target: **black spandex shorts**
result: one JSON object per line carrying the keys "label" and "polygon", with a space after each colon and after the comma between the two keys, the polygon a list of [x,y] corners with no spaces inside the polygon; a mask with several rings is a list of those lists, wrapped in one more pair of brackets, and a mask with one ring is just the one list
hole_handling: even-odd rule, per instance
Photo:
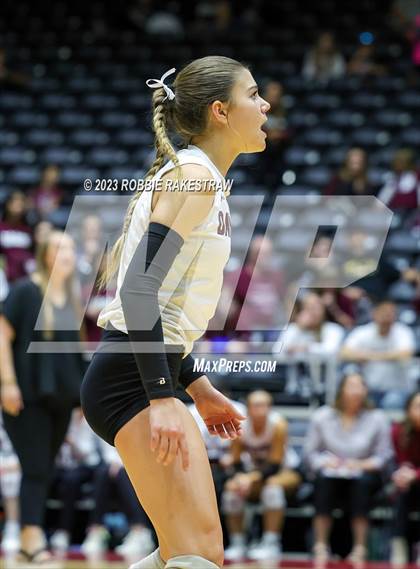
{"label": "black spandex shorts", "polygon": [[[109,444],[114,446],[114,438],[121,427],[142,410],[149,406],[149,401],[141,380],[134,356],[131,350],[116,353],[111,351],[109,342],[123,342],[130,343],[128,335],[113,328],[104,330],[101,341],[94,354],[85,373],[81,388],[81,404],[86,420],[94,431]],[[174,387],[178,386],[179,375],[181,367],[183,351],[167,352],[167,359]],[[176,346],[180,351],[184,346]]]}

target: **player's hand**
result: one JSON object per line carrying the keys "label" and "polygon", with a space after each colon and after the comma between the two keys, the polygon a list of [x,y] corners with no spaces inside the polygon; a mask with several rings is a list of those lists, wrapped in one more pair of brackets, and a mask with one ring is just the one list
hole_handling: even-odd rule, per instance
{"label": "player's hand", "polygon": [[181,455],[183,469],[187,470],[189,466],[189,453],[186,441],[185,430],[179,410],[179,406],[180,402],[174,397],[166,397],[166,398],[151,400],[150,405],[151,450],[156,454],[157,462],[167,466],[173,462],[179,452]]}
{"label": "player's hand", "polygon": [[7,413],[16,417],[24,407],[22,395],[19,386],[15,383],[1,384],[0,401],[2,409]]}
{"label": "player's hand", "polygon": [[197,410],[205,423],[210,434],[219,436],[223,439],[235,439],[242,434],[241,423],[246,417],[239,413],[231,401],[208,382],[205,389],[195,393],[193,397]]}

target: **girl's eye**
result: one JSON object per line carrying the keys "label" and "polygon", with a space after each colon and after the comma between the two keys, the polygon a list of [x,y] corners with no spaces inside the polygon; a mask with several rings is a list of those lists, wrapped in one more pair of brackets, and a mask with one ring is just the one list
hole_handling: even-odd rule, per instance
{"label": "girl's eye", "polygon": [[254,92],[256,93],[253,93],[252,97],[254,98],[258,96],[258,91]]}

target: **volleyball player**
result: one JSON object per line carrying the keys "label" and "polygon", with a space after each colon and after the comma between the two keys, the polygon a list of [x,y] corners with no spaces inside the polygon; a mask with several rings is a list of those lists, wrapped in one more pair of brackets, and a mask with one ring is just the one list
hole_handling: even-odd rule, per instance
{"label": "volleyball player", "polygon": [[[139,499],[153,524],[159,540],[159,549],[132,567],[138,569],[214,569],[223,565],[223,541],[213,482],[204,444],[197,424],[185,405],[174,395],[178,383],[188,391],[211,433],[233,439],[239,435],[242,416],[227,398],[212,386],[207,377],[193,369],[193,342],[203,334],[215,310],[221,291],[224,267],[230,255],[230,216],[224,175],[239,154],[264,151],[266,134],[261,129],[270,105],[260,97],[254,78],[246,66],[227,57],[211,56],[192,61],[177,74],[172,89],[163,81],[176,69],[168,70],[160,80],[148,80],[147,84],[153,88],[153,124],[157,156],[146,177],[156,183],[155,190],[136,193],[130,201],[121,236],[114,246],[109,270],[102,275],[102,285],[118,270],[117,289],[114,299],[99,313],[98,324],[105,329],[103,339],[87,370],[81,392],[83,410],[90,425],[103,438],[117,448]],[[185,141],[186,148],[175,152],[168,135],[170,127]],[[171,190],[177,180],[189,180],[197,190]],[[132,353],[123,348],[126,341],[130,343]],[[123,350],[110,350],[110,342]],[[220,182],[213,189],[208,181]]]}

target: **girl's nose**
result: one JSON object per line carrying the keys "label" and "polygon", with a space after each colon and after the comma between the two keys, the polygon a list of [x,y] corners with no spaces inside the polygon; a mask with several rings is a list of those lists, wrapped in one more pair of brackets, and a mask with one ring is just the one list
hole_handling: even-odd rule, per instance
{"label": "girl's nose", "polygon": [[265,100],[263,100],[263,102],[264,112],[266,113],[270,110],[271,106],[269,102]]}

